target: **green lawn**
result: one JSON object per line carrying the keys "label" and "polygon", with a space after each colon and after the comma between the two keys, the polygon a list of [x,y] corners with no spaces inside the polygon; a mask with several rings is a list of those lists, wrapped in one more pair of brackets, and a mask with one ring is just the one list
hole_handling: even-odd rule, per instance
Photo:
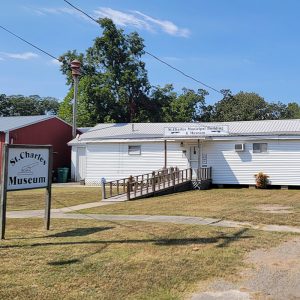
{"label": "green lawn", "polygon": [[[101,189],[96,187],[95,188],[87,187],[56,187],[52,189],[52,208],[58,208],[80,204],[85,203],[100,201],[101,199]],[[7,205],[7,210],[15,210],[38,209],[43,209],[45,205],[45,189],[38,189],[36,190],[28,190],[20,191],[8,192]]]}
{"label": "green lawn", "polygon": [[237,273],[244,265],[243,259],[246,253],[257,248],[274,246],[293,235],[286,234],[261,232],[247,229],[225,229],[202,226],[124,222],[100,222],[80,220],[52,220],[52,230],[48,232],[43,231],[43,221],[36,219],[8,219],[6,240],[0,242],[1,267],[0,272],[0,299],[160,299],[182,299],[199,288],[199,284],[205,283],[217,277],[236,279]]}
{"label": "green lawn", "polygon": [[[276,224],[300,226],[300,190],[266,190],[244,189],[214,189],[203,191],[192,191],[163,196],[127,202],[85,210],[84,213],[119,214],[132,214],[163,215],[174,215],[195,216],[208,217],[251,222],[257,224]],[[292,206],[291,214],[272,214],[268,212],[262,212],[257,207],[262,204]]]}

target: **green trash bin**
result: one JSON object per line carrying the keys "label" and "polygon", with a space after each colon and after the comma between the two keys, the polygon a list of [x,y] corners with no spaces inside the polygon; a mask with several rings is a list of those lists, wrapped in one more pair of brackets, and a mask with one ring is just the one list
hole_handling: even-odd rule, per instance
{"label": "green trash bin", "polygon": [[58,178],[58,183],[66,183],[68,178],[68,176],[69,168],[63,167],[65,168],[58,168],[57,171],[58,175],[57,180]]}

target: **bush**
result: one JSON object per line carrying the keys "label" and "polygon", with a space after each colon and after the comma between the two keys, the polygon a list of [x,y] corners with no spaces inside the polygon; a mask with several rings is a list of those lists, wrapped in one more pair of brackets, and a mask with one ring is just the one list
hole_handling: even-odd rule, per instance
{"label": "bush", "polygon": [[259,173],[254,175],[256,179],[256,187],[262,189],[267,188],[267,186],[269,182],[269,176],[263,173],[264,172],[259,172]]}

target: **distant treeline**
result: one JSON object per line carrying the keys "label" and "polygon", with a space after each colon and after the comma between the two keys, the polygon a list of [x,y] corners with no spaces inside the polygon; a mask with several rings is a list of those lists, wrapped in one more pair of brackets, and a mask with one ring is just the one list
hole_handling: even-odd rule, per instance
{"label": "distant treeline", "polygon": [[56,98],[50,97],[41,97],[37,95],[26,96],[20,95],[14,95],[8,96],[4,94],[0,94],[0,116],[4,117],[11,116],[26,116],[39,115],[52,114],[54,115],[58,113],[59,108],[60,104]]}

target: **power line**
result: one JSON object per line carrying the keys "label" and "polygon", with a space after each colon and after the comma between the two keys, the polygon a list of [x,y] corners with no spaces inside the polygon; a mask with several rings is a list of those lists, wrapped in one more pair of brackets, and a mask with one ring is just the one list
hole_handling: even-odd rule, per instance
{"label": "power line", "polygon": [[177,68],[173,66],[161,59],[147,51],[144,52],[146,53],[157,60],[171,68],[180,73],[184,76],[191,79],[196,82],[199,83],[204,86],[221,94],[224,94],[221,91],[209,85],[204,83],[193,77],[189,75]]}
{"label": "power line", "polygon": [[[192,76],[187,74],[181,70],[173,66],[165,61],[161,59],[155,55],[147,51],[144,52],[158,61],[164,64],[183,75],[184,76],[214,91],[223,95],[225,94],[220,90],[209,85],[199,80]],[[65,2],[73,8],[86,16],[95,22],[99,25],[99,22],[94,18],[90,15],[78,7],[74,5],[68,1],[66,0],[62,0]]]}
{"label": "power line", "polygon": [[59,59],[46,51],[37,46],[23,38],[16,34],[4,27],[5,26],[0,25],[0,28],[12,35],[16,37],[22,41],[28,44],[41,52],[58,61],[60,61]]}
{"label": "power line", "polygon": [[65,2],[73,8],[83,14],[87,17],[89,18],[98,24],[99,24],[97,20],[88,14],[84,11],[74,5],[68,1],[66,0],[63,1]]}

